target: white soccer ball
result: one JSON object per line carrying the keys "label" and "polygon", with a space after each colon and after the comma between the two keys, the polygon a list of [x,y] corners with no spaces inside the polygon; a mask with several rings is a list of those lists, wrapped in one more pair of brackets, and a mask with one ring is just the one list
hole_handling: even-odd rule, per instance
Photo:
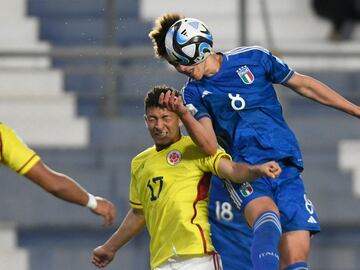
{"label": "white soccer ball", "polygon": [[174,23],[169,29],[166,35],[165,40],[165,45],[167,52],[168,56],[168,60],[177,64],[189,66],[191,65],[198,64],[205,60],[210,53],[212,52],[213,38],[208,28],[204,23],[199,20],[191,18],[184,18]]}

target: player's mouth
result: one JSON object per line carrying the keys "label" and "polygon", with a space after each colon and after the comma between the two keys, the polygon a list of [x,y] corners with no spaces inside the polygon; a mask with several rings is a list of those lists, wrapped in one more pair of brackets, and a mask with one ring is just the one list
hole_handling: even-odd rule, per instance
{"label": "player's mouth", "polygon": [[169,133],[165,132],[156,132],[155,131],[154,136],[160,139],[163,138],[167,137],[167,134]]}

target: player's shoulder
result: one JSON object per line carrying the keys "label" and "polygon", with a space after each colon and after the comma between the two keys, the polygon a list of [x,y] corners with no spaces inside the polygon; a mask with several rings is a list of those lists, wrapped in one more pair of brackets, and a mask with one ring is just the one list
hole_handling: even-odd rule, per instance
{"label": "player's shoulder", "polygon": [[17,137],[15,131],[10,127],[4,123],[1,123],[0,121],[0,130],[1,138],[2,140],[15,138]]}
{"label": "player's shoulder", "polygon": [[183,145],[187,146],[191,146],[196,145],[193,141],[190,136],[186,135],[183,135],[180,141]]}
{"label": "player's shoulder", "polygon": [[238,47],[229,51],[223,53],[224,57],[229,60],[235,60],[247,58],[253,60],[259,57],[261,57],[271,55],[271,52],[267,49],[261,46],[245,46],[243,47]]}
{"label": "player's shoulder", "polygon": [[0,131],[4,132],[8,132],[12,129],[9,127],[4,123],[0,122]]}
{"label": "player's shoulder", "polygon": [[155,147],[155,145],[144,150],[138,154],[134,157],[133,158],[131,162],[132,168],[135,169],[146,160],[150,157],[156,152]]}
{"label": "player's shoulder", "polygon": [[182,135],[181,139],[177,142],[172,145],[169,149],[172,150],[178,150],[184,155],[190,155],[197,154],[197,152],[201,152],[201,150],[199,146],[197,146],[191,138],[190,136],[186,135]]}
{"label": "player's shoulder", "polygon": [[190,78],[188,78],[186,82],[183,86],[180,91],[181,94],[183,95],[186,90],[191,89],[196,89],[201,82],[201,80],[197,80]]}
{"label": "player's shoulder", "polygon": [[183,156],[187,159],[193,160],[207,157],[207,156],[197,144],[192,140],[190,136],[184,135],[177,145]]}

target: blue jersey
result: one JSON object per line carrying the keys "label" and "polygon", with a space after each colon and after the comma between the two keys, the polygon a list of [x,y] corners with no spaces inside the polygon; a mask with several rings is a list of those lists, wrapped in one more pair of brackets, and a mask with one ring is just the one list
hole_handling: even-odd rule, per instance
{"label": "blue jersey", "polygon": [[252,164],[256,164],[271,160],[281,161],[286,164],[291,164],[302,170],[303,162],[297,141],[295,136],[286,123],[282,115],[282,109],[274,90],[273,83],[283,84],[295,73],[286,64],[263,48],[259,47],[244,47],[223,53],[223,61],[219,72],[210,77],[205,77],[198,81],[191,79],[183,89],[184,103],[196,119],[211,117],[218,140],[235,161],[242,161]]}
{"label": "blue jersey", "polygon": [[[212,181],[210,191],[209,214],[213,244],[221,256],[225,270],[244,269],[248,270],[252,269],[250,257],[250,248],[252,241],[252,234],[240,211],[236,211],[234,206],[242,211],[248,202],[260,196],[268,196],[276,202],[280,210],[280,216],[283,232],[298,230],[307,230],[314,234],[320,230],[318,219],[312,204],[306,195],[300,175],[303,168],[303,162],[298,143],[295,136],[286,123],[282,115],[282,108],[277,98],[273,84],[284,84],[291,78],[294,73],[285,63],[265,49],[260,47],[242,47],[222,54],[223,58],[220,70],[214,75],[210,77],[204,77],[200,80],[189,80],[183,89],[183,100],[188,109],[198,120],[203,117],[210,117],[218,140],[235,161],[257,164],[272,160],[278,161],[283,170],[281,176],[274,181],[266,178],[262,178],[246,185],[240,185],[232,184],[225,189],[220,181]],[[226,190],[229,191],[233,205],[230,206]],[[231,215],[232,219],[228,218],[227,214]]]}
{"label": "blue jersey", "polygon": [[250,257],[252,241],[252,231],[246,222],[241,212],[236,210],[229,198],[227,191],[224,187],[223,181],[216,176],[212,176],[209,199],[209,220],[211,231],[211,236],[213,244],[218,253],[220,254],[224,270],[253,270],[252,262]]}

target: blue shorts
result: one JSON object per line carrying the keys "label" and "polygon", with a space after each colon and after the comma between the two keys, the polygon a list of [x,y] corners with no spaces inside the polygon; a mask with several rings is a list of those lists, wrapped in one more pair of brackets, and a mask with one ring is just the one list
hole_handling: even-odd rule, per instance
{"label": "blue shorts", "polygon": [[266,178],[264,177],[250,183],[240,184],[234,184],[229,181],[226,181],[226,187],[231,198],[233,205],[242,212],[249,202],[256,198],[266,196],[271,198],[279,208],[280,214],[280,219],[283,232],[299,230],[306,230],[313,234],[320,231],[319,221],[314,206],[307,196],[304,187],[303,181],[300,176],[300,171],[294,167],[285,167],[279,178],[273,179]]}
{"label": "blue shorts", "polygon": [[227,191],[224,187],[223,181],[215,176],[212,176],[209,198],[209,222],[211,226],[211,236],[213,244],[216,250],[220,255],[224,270],[253,270],[250,254],[250,251],[252,243],[252,231],[246,222],[241,212],[236,209],[231,203]]}

